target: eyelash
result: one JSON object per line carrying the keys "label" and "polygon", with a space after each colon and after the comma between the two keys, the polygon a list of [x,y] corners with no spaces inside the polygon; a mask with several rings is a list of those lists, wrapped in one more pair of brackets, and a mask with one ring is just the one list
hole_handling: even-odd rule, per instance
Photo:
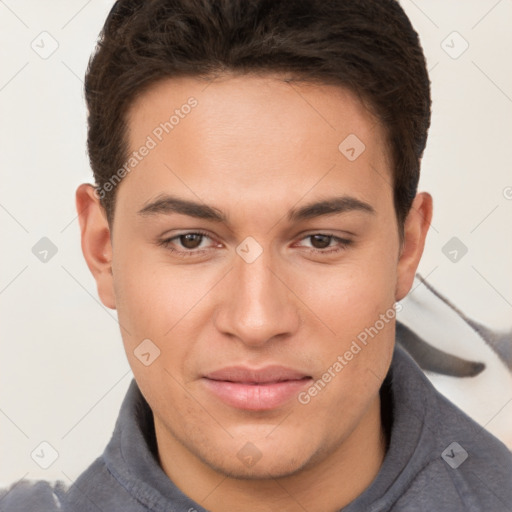
{"label": "eyelash", "polygon": [[170,238],[159,240],[158,245],[163,247],[173,253],[179,256],[184,257],[195,256],[204,252],[205,252],[205,249],[181,250],[178,250],[172,247],[172,242],[177,239],[181,237],[189,234],[193,234],[211,238],[209,234],[205,232],[200,230],[181,233]]}
{"label": "eyelash", "polygon": [[[182,236],[190,234],[199,235],[204,237],[211,238],[209,234],[201,230],[197,230],[178,234],[170,238],[168,238],[158,241],[158,245],[181,257],[187,257],[201,255],[209,249],[201,249],[179,250],[172,247],[172,242]],[[353,240],[341,238],[329,233],[317,232],[306,236],[301,239],[302,240],[318,235],[331,237],[331,241],[336,241],[339,245],[334,247],[329,247],[325,249],[319,249],[311,247],[304,248],[310,253],[325,255],[332,255],[346,250],[353,242]]]}

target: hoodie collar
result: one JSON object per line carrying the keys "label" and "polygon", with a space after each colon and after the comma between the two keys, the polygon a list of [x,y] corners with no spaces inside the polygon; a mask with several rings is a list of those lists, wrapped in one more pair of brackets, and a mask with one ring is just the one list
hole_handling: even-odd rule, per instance
{"label": "hoodie collar", "polygon": [[[363,510],[374,512],[383,512],[389,509],[399,496],[403,494],[414,477],[428,461],[417,453],[420,446],[425,443],[424,437],[432,434],[425,426],[425,419],[431,406],[432,386],[414,361],[400,347],[396,345],[390,370],[380,392],[389,394],[386,402],[392,404],[392,422],[389,448],[379,473],[370,486],[354,501],[344,508],[344,512]],[[179,490],[159,466],[152,411],[133,379],[122,404],[112,438],[105,450],[103,457],[108,468],[124,489],[149,510],[156,512],[187,512],[191,511],[208,512]]]}

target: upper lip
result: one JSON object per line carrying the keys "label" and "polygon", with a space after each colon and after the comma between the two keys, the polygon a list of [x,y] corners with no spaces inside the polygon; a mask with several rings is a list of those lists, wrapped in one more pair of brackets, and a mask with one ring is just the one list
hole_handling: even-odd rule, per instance
{"label": "upper lip", "polygon": [[226,381],[242,383],[269,383],[293,380],[299,380],[305,378],[309,378],[310,376],[300,371],[285,367],[276,365],[270,365],[257,369],[253,369],[243,366],[233,366],[227,367],[208,373],[204,377],[211,380]]}

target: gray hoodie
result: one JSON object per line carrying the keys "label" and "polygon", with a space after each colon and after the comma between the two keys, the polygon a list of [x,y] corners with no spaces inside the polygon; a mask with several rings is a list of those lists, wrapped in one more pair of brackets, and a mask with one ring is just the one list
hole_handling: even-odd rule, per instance
{"label": "gray hoodie", "polygon": [[[416,364],[403,349],[396,347],[389,373],[381,389],[383,416],[389,419],[390,441],[385,460],[375,480],[357,499],[344,508],[341,512],[512,512],[512,455],[505,446],[437,392]],[[202,507],[180,491],[158,465],[152,413],[133,380],[123,402],[113,435],[103,454],[67,490],[63,484],[20,482],[0,494],[0,512],[207,512]]]}

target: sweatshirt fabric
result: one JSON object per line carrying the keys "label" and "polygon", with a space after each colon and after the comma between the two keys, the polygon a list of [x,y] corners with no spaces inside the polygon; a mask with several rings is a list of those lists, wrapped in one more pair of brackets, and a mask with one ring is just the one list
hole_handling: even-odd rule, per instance
{"label": "sweatshirt fabric", "polygon": [[[367,489],[340,512],[512,512],[512,455],[504,445],[439,393],[408,354],[397,345],[394,352],[392,363],[381,390],[383,420],[389,424],[389,445],[383,464],[377,476]],[[112,437],[103,454],[67,489],[62,482],[54,483],[21,481],[0,493],[0,512],[208,512],[204,508],[180,491],[159,467],[152,412],[139,390],[136,381],[132,381],[123,402]]]}

